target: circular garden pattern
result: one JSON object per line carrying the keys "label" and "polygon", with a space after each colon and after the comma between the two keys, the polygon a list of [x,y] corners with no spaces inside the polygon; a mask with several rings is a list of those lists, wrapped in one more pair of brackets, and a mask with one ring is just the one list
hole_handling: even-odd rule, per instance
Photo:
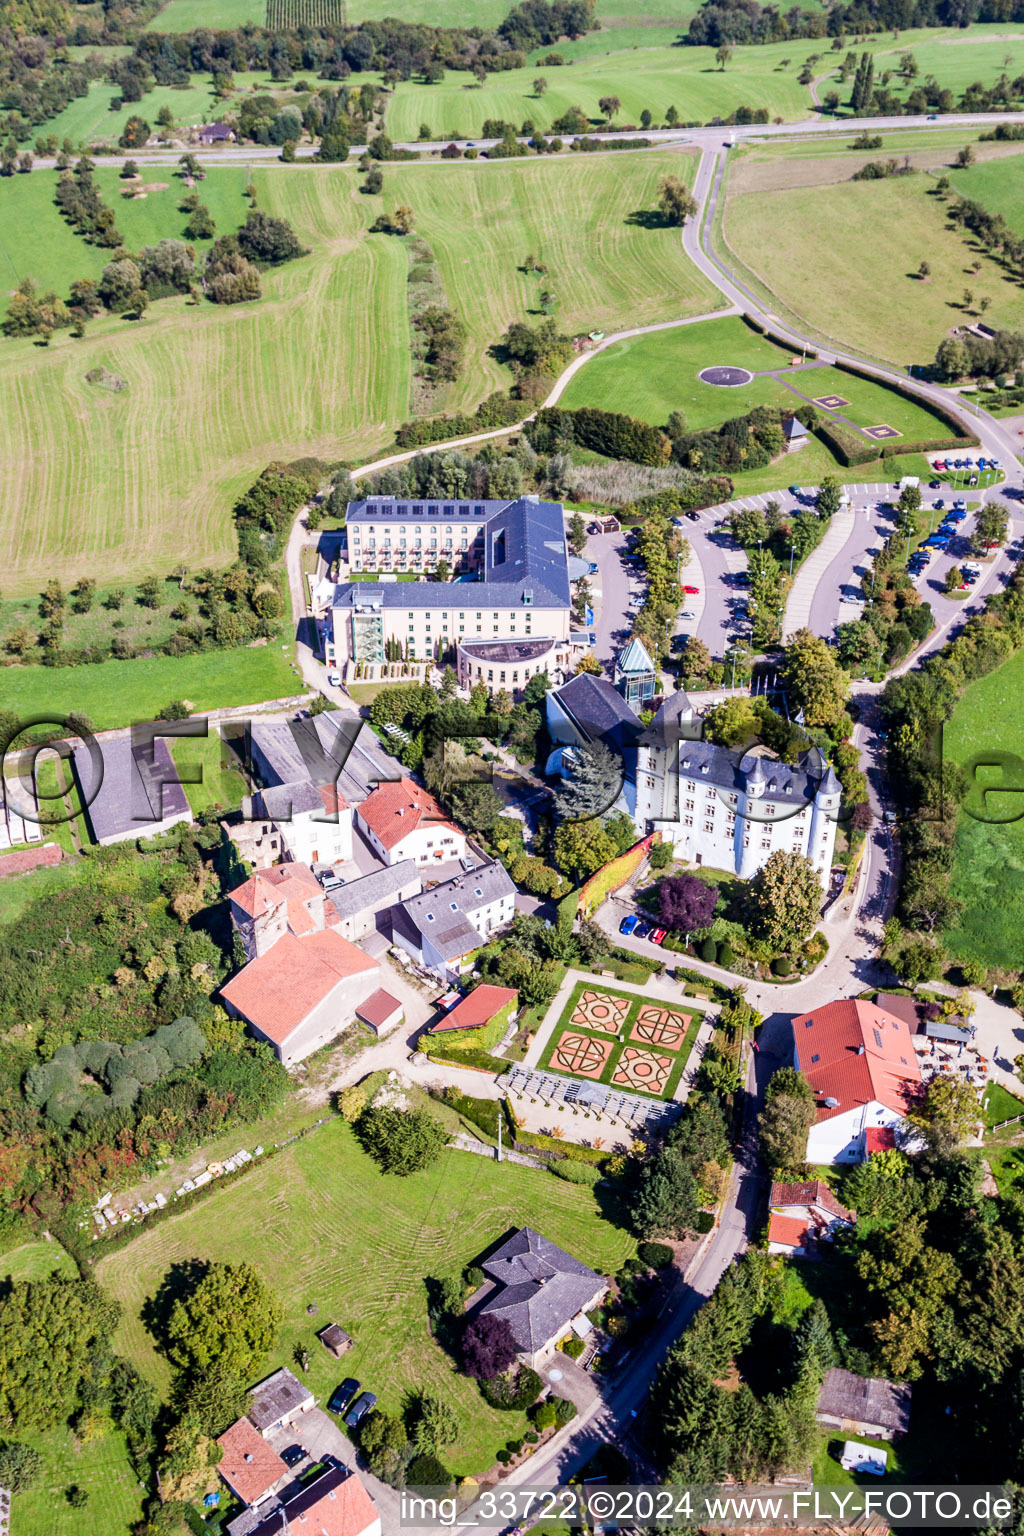
{"label": "circular garden pattern", "polygon": [[587,1035],[572,1031],[566,1031],[561,1036],[551,1056],[551,1066],[555,1069],[590,1078],[600,1078],[612,1050],[612,1042],[595,1039]]}
{"label": "circular garden pattern", "polygon": [[749,384],[754,377],[753,373],[746,369],[733,366],[711,366],[700,371],[698,377],[701,382],[716,387],[739,387]]}
{"label": "circular garden pattern", "polygon": [[630,1006],[628,1000],[611,994],[596,990],[583,990],[569,1020],[572,1024],[613,1035],[618,1035],[627,1015]]}
{"label": "circular garden pattern", "polygon": [[657,1055],[651,1052],[627,1046],[623,1050],[611,1079],[614,1085],[640,1090],[647,1093],[660,1094],[664,1092],[673,1063],[673,1057]]}
{"label": "circular garden pattern", "polygon": [[679,1049],[685,1037],[690,1020],[689,1016],[651,1005],[643,1005],[630,1034],[631,1039],[645,1042],[650,1045],[659,1045],[666,1049],[674,1051]]}

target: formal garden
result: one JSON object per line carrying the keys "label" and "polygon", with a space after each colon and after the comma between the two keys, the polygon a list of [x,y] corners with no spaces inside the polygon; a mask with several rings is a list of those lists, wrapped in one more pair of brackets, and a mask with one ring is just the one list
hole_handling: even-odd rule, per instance
{"label": "formal garden", "polygon": [[626,1091],[659,1098],[673,1097],[704,1014],[697,1009],[670,1006],[635,995],[614,992],[597,983],[581,982],[574,987],[542,1055],[540,1066]]}

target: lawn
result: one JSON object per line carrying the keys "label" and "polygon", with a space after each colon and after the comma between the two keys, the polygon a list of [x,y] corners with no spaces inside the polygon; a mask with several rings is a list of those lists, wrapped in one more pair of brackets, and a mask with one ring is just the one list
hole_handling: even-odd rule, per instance
{"label": "lawn", "polygon": [[1004,158],[981,161],[966,169],[949,171],[950,180],[958,193],[1003,216],[1010,228],[1019,236],[1024,234],[1024,155],[1018,153]]}
{"label": "lawn", "polygon": [[[1024,822],[1018,819],[1002,824],[981,822],[962,809],[958,815],[951,891],[966,907],[957,925],[944,933],[943,942],[953,960],[976,959],[988,966],[1024,969]],[[1024,729],[1019,706],[1024,680],[1024,652],[1019,652],[996,671],[970,685],[944,729],[943,756],[966,767],[975,757],[984,761],[996,751],[1007,751],[1024,759]],[[986,815],[1021,817],[1020,794],[991,792],[985,795]],[[1012,773],[979,768],[977,782],[982,786],[1014,781]]]}
{"label": "lawn", "polygon": [[592,982],[576,983],[554,1028],[538,1066],[605,1085],[613,1089],[658,1098],[670,1098],[675,1091],[703,1017],[701,1010],[645,1002],[643,995],[619,993],[597,978]]}
{"label": "lawn", "polygon": [[[660,126],[669,107],[674,105],[682,121],[704,122],[717,115],[726,117],[740,105],[767,109],[769,116],[794,121],[807,116],[811,108],[810,90],[796,81],[802,66],[798,43],[736,49],[727,71],[718,69],[712,48],[632,47],[619,51],[577,56],[571,67],[548,67],[531,61],[522,69],[494,73],[481,90],[471,74],[449,70],[441,83],[426,85],[414,80],[398,85],[387,109],[387,130],[395,140],[414,140],[424,122],[434,137],[477,137],[487,117],[512,122],[517,128],[528,118],[543,132],[568,109],[576,105],[591,119],[595,128],[608,126],[597,104],[603,97],[616,96],[622,104],[614,125],[638,125],[644,108],[651,111],[655,126]],[[548,84],[539,97],[532,85],[540,72]]]}
{"label": "lawn", "polygon": [[147,25],[146,30],[167,33],[187,32],[197,28],[229,29],[246,25],[263,26],[266,19],[266,0],[169,0]]}
{"label": "lawn", "polygon": [[986,1088],[982,1099],[986,1129],[990,1129],[994,1126],[1024,1113],[1024,1100],[1011,1093],[998,1083],[990,1083]]}
{"label": "lawn", "polygon": [[[836,180],[818,185],[740,192],[729,195],[721,226],[727,257],[740,260],[777,314],[820,336],[905,367],[930,363],[943,336],[963,319],[962,297],[965,287],[992,300],[985,323],[1013,328],[1024,322],[1024,293],[992,260],[978,252],[982,267],[978,275],[966,270],[976,254],[972,246],[946,227],[944,203],[934,194],[934,178],[923,174],[879,182],[850,182],[850,160],[824,161]],[[926,282],[915,275],[925,257],[932,271]],[[885,239],[864,240],[869,229],[885,230]]]}
{"label": "lawn", "polygon": [[117,141],[128,119],[139,115],[157,132],[157,117],[164,105],[170,108],[176,125],[187,126],[211,120],[216,102],[210,75],[192,75],[188,87],[156,86],[139,101],[125,104],[114,110],[113,102],[121,99],[120,87],[101,81],[92,81],[87,95],[74,100],[58,114],[42,123],[35,132],[42,134],[56,134],[58,139],[69,138],[77,145],[81,142]]}
{"label": "lawn", "polygon": [[78,1268],[70,1254],[56,1242],[40,1239],[27,1243],[0,1255],[0,1278],[15,1281],[34,1281],[58,1274],[72,1278],[78,1278]]}
{"label": "lawn", "polygon": [[[171,754],[182,781],[193,814],[197,815],[212,808],[221,811],[238,809],[243,795],[248,794],[248,787],[231,750],[222,740],[214,723],[210,723],[208,737],[182,739],[169,743]],[[200,783],[186,783],[184,774],[201,770],[202,778]]]}
{"label": "lawn", "polygon": [[[39,1483],[28,1493],[14,1495],[12,1527],[23,1536],[124,1536],[141,1517],[144,1492],[128,1461],[124,1437],[112,1429],[95,1440],[81,1441],[64,1427],[42,1432],[34,1431],[29,1438],[45,1460]],[[89,1496],[86,1506],[71,1508],[65,1494],[73,1483],[83,1487]]]}
{"label": "lawn", "polygon": [[[593,1193],[543,1172],[458,1151],[447,1151],[431,1169],[405,1179],[384,1178],[360,1148],[346,1123],[335,1120],[187,1212],[163,1222],[97,1265],[97,1279],[125,1308],[115,1343],[166,1391],[169,1375],[138,1315],[173,1263],[189,1258],[228,1259],[244,1254],[256,1260],[283,1303],[286,1318],[270,1366],[290,1363],[297,1342],[309,1345],[312,1387],[322,1400],[344,1375],[354,1375],[379,1395],[383,1409],[395,1412],[409,1391],[431,1391],[451,1404],[461,1421],[458,1447],[448,1458],[458,1473],[478,1472],[491,1464],[496,1449],[525,1422],[520,1415],[493,1412],[428,1335],[425,1277],[456,1273],[512,1229],[527,1223],[601,1271],[615,1271],[632,1249],[632,1239],[602,1218]],[[355,1347],[340,1368],[315,1341],[315,1328],[335,1319],[355,1337]],[[312,1304],[319,1308],[315,1320],[306,1314]]]}
{"label": "lawn", "polygon": [[0,925],[14,921],[31,901],[62,889],[76,881],[81,875],[80,864],[67,861],[57,866],[43,867],[17,876],[7,876],[0,880]]}
{"label": "lawn", "polygon": [[[0,386],[8,406],[0,420],[0,469],[6,487],[0,523],[5,595],[38,590],[41,572],[58,565],[66,584],[85,574],[105,582],[233,559],[230,505],[265,462],[308,454],[362,457],[385,445],[409,411],[410,362],[406,300],[408,261],[401,241],[366,233],[384,202],[358,194],[352,170],[256,170],[260,207],[290,219],[313,254],[263,276],[264,298],[253,306],[221,307],[171,298],[154,302],[140,324],[113,317],[93,324],[82,342],[61,331],[47,350],[26,341],[0,343]],[[653,150],[650,154],[485,166],[436,164],[387,168],[384,191],[388,204],[409,203],[440,264],[448,298],[470,329],[466,372],[450,393],[449,406],[471,406],[510,377],[487,350],[509,321],[536,311],[539,280],[518,270],[527,252],[547,262],[563,328],[612,327],[700,312],[721,300],[683,255],[677,231],[630,224],[628,214],[654,205],[660,174],[692,174],[693,156]],[[96,253],[76,240],[59,263],[65,282],[95,270]],[[83,375],[100,365],[127,381],[119,394],[88,385]],[[34,176],[1,183],[3,197],[27,193],[38,213],[40,192]],[[30,209],[11,257],[15,272],[32,257]],[[65,228],[52,209],[47,233]],[[180,233],[176,212],[167,233]]]}
{"label": "lawn", "polygon": [[4,706],[23,716],[38,714],[59,719],[74,710],[85,714],[99,731],[155,718],[166,704],[175,699],[188,699],[196,712],[295,696],[306,691],[290,662],[291,647],[273,641],[266,645],[213,651],[182,657],[161,656],[58,669],[39,666],[8,668],[2,672]]}

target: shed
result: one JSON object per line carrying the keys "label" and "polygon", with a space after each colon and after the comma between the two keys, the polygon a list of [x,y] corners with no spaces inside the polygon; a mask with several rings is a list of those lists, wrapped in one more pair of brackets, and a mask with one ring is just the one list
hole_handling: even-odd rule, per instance
{"label": "shed", "polygon": [[289,1425],[301,1414],[307,1412],[316,1405],[312,1390],[300,1382],[288,1368],[281,1368],[256,1385],[250,1392],[251,1404],[248,1417],[265,1438],[278,1428]]}
{"label": "shed", "polygon": [[816,1417],[819,1423],[845,1431],[886,1439],[906,1433],[909,1426],[911,1391],[910,1385],[891,1382],[885,1379],[861,1377],[852,1372],[832,1367],[826,1372],[817,1402]]}
{"label": "shed", "polygon": [[317,1337],[321,1343],[335,1358],[339,1359],[354,1345],[351,1336],[336,1323],[331,1323],[317,1333]]}
{"label": "shed", "polygon": [[356,1016],[370,1027],[379,1036],[389,1033],[401,1023],[403,1016],[403,1004],[385,989],[377,989],[355,1008]]}
{"label": "shed", "polygon": [[793,416],[783,423],[783,434],[790,449],[803,446],[809,437],[806,427],[797,417]]}

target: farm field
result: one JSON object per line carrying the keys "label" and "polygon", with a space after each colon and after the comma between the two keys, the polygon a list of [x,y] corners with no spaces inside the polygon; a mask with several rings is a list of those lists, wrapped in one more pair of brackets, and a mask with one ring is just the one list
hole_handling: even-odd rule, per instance
{"label": "farm field", "polygon": [[[932,178],[921,175],[880,182],[850,183],[847,163],[836,160],[837,184],[729,196],[724,213],[720,243],[746,267],[777,313],[826,338],[831,337],[865,353],[906,367],[930,363],[940,341],[963,317],[962,297],[965,287],[992,300],[986,323],[1013,328],[1024,320],[1024,295],[993,261],[978,253],[983,266],[978,274],[966,270],[975,253],[959,235],[946,229],[943,203],[934,195]],[[886,240],[864,240],[865,229],[885,229]],[[915,275],[925,256],[932,270],[926,282]]]}
{"label": "farm field", "polygon": [[1019,235],[1024,234],[1024,156],[1019,153],[1010,158],[984,161],[963,170],[951,170],[948,174],[953,185],[958,193],[1003,216],[1012,230]]}
{"label": "farm field", "polygon": [[[0,468],[6,489],[0,524],[6,595],[38,590],[40,569],[59,561],[65,585],[84,575],[106,582],[232,559],[231,504],[266,462],[305,455],[365,457],[384,445],[409,413],[410,360],[406,303],[407,256],[401,241],[366,232],[385,204],[409,203],[440,264],[448,300],[469,326],[468,367],[446,406],[471,406],[510,377],[486,351],[510,320],[536,312],[539,279],[518,270],[529,251],[547,264],[562,328],[611,328],[718,307],[721,298],[686,260],[676,231],[632,225],[627,216],[655,203],[660,174],[692,175],[693,156],[654,150],[649,154],[484,166],[389,166],[382,199],[357,194],[354,172],[344,169],[261,169],[253,173],[262,209],[290,219],[313,254],[263,276],[264,298],[250,307],[192,306],[176,296],[153,304],[140,324],[113,317],[94,324],[81,342],[61,331],[47,350],[24,341],[0,343],[0,386],[9,404],[0,423]],[[84,374],[99,365],[128,382],[118,394],[87,384]],[[90,248],[80,242],[70,249],[64,284],[82,274]],[[2,187],[5,197],[26,185],[35,200],[34,177],[16,177]],[[149,221],[149,202],[125,210]],[[238,181],[228,181],[223,199],[237,195]],[[582,211],[567,220],[566,205]]]}
{"label": "farm field", "polygon": [[88,94],[73,101],[60,113],[39,126],[36,132],[42,134],[56,133],[58,139],[68,137],[74,142],[103,139],[117,141],[130,116],[141,116],[157,132],[157,115],[164,106],[169,107],[177,124],[187,125],[209,120],[215,102],[210,75],[193,75],[188,87],[157,86],[140,100],[114,109],[113,102],[120,99],[120,88],[105,81],[91,80]]}
{"label": "farm field", "polygon": [[[618,124],[638,124],[646,107],[659,127],[669,106],[676,106],[681,122],[705,121],[716,115],[727,115],[740,105],[766,108],[770,116],[798,120],[810,114],[810,91],[796,81],[802,66],[791,43],[736,50],[728,69],[720,71],[709,48],[650,47],[581,57],[570,67],[549,68],[539,64],[493,74],[481,90],[471,74],[449,71],[441,83],[426,85],[412,80],[396,87],[386,114],[387,131],[396,140],[416,139],[421,122],[427,124],[434,136],[469,137],[480,135],[485,118],[505,119],[518,126],[528,118],[544,131],[567,109],[576,105],[599,126],[606,126],[598,104],[602,97],[616,95],[622,103],[615,120]],[[540,72],[547,81],[547,90],[538,97],[532,87]],[[780,61],[788,55],[790,62],[784,68]]]}
{"label": "farm field", "polygon": [[[958,816],[951,893],[966,905],[958,924],[944,933],[942,942],[953,959],[977,959],[987,966],[1024,970],[1024,822],[1017,820],[1002,824],[983,823],[961,810]],[[1024,653],[1017,653],[996,671],[970,685],[944,729],[943,756],[964,766],[977,755],[1000,749],[1024,757],[1024,731],[1018,704],[1024,684]],[[1020,816],[1020,795],[994,792],[985,797],[991,815]],[[980,784],[999,782],[999,772],[979,773]]]}
{"label": "farm field", "polygon": [[[290,1362],[297,1342],[310,1346],[310,1384],[322,1400],[338,1382],[339,1367],[314,1340],[314,1328],[335,1319],[356,1339],[341,1375],[352,1374],[379,1394],[383,1410],[396,1412],[408,1391],[431,1391],[452,1405],[460,1421],[456,1470],[461,1474],[481,1471],[523,1418],[487,1408],[473,1382],[461,1376],[427,1332],[425,1277],[455,1274],[512,1229],[527,1223],[601,1271],[616,1270],[632,1249],[632,1240],[601,1216],[593,1193],[539,1171],[450,1150],[432,1168],[404,1179],[384,1177],[359,1147],[349,1126],[337,1119],[186,1212],[166,1220],[97,1265],[97,1279],[125,1308],[115,1345],[166,1391],[167,1371],[140,1319],[140,1309],[175,1262],[188,1258],[227,1259],[243,1251],[253,1256],[284,1305],[285,1319],[271,1366]],[[311,1304],[320,1309],[315,1323],[305,1313]]]}
{"label": "farm field", "polygon": [[[170,0],[147,25],[147,30],[159,32],[181,32],[197,27],[230,28],[248,23],[263,25],[266,15],[266,0]],[[674,37],[699,7],[699,0],[598,0],[597,13],[603,27],[629,31],[670,26]],[[454,5],[447,0],[431,4],[429,0],[405,0],[400,12],[404,21],[446,26],[496,26],[509,12],[508,0],[471,0],[471,4]],[[394,0],[348,0],[347,19],[350,25],[395,14]],[[567,44],[559,50],[564,52],[575,45]],[[807,8],[817,9],[816,0]]]}
{"label": "farm field", "polygon": [[291,646],[269,641],[268,645],[213,651],[182,657],[160,656],[58,669],[40,666],[10,667],[0,673],[4,707],[22,716],[85,713],[96,730],[126,726],[135,721],[153,720],[170,700],[188,699],[196,712],[295,696],[306,691],[290,663]]}

